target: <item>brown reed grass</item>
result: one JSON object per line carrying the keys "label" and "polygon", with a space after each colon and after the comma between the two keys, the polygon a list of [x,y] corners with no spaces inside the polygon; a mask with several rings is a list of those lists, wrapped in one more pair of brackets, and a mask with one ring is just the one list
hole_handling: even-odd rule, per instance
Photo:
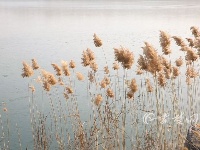
{"label": "brown reed grass", "polygon": [[23,78],[25,77],[29,77],[33,75],[34,73],[32,68],[25,62],[23,62],[23,70],[22,68],[23,73],[21,74]]}
{"label": "brown reed grass", "polygon": [[120,62],[121,63],[123,68],[126,69],[130,69],[132,66],[134,62],[134,56],[132,52],[128,49],[121,46],[120,48],[114,48],[115,60],[116,61]]}

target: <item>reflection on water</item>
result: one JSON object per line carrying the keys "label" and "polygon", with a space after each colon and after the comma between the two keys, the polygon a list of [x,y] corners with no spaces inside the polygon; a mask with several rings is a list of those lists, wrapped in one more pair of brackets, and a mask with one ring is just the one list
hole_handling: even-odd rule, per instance
{"label": "reflection on water", "polygon": [[[128,1],[99,2],[87,1],[6,1],[0,1],[0,50],[1,54],[0,65],[1,70],[0,73],[0,102],[7,102],[11,115],[14,115],[13,123],[17,122],[21,119],[23,120],[19,126],[23,126],[25,131],[30,131],[29,127],[24,127],[29,118],[27,105],[28,105],[27,99],[28,91],[27,86],[21,76],[22,61],[28,61],[35,57],[40,65],[47,69],[52,70],[50,63],[55,62],[60,62],[61,59],[68,60],[74,59],[79,65],[81,60],[81,52],[88,47],[94,49],[92,33],[98,33],[104,41],[104,46],[106,49],[106,54],[109,58],[108,63],[113,64],[113,47],[117,47],[123,45],[133,50],[136,57],[141,51],[141,47],[144,41],[148,41],[155,45],[158,45],[159,30],[163,30],[167,31],[171,34],[187,37],[192,36],[188,29],[194,25],[200,26],[200,2],[196,0],[186,1],[136,1],[132,2]],[[102,53],[97,52],[97,59],[103,67],[105,63]],[[28,114],[25,117],[20,115],[24,113]],[[24,138],[24,143],[28,142]]]}

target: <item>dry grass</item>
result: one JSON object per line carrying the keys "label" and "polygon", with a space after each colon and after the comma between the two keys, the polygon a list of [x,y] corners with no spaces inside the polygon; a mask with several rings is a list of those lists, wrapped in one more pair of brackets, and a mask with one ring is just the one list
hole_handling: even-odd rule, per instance
{"label": "dry grass", "polygon": [[[182,120],[181,124],[174,119],[184,111],[186,115],[190,116],[199,112],[200,104],[197,100],[200,94],[199,90],[200,86],[199,81],[199,71],[200,33],[197,27],[191,27],[193,38],[187,38],[187,44],[180,36],[170,36],[167,32],[161,31],[159,40],[161,49],[156,49],[153,45],[148,42],[144,42],[143,53],[136,57],[132,51],[125,47],[114,48],[114,52],[115,59],[111,67],[106,59],[106,65],[99,64],[95,58],[95,51],[88,49],[82,52],[81,64],[76,64],[72,59],[69,64],[65,61],[61,61],[61,67],[54,63],[52,65],[54,73],[41,69],[35,59],[32,59],[32,67],[23,61],[22,77],[30,77],[31,83],[29,87],[31,94],[29,103],[30,117],[33,139],[33,149],[58,149],[62,150],[67,149],[80,149],[84,150],[97,149],[135,149],[140,150],[144,149],[148,150],[173,149],[190,149],[184,146],[188,128],[192,123],[188,123],[186,119]],[[49,111],[47,115],[38,108],[35,102],[35,94],[42,89],[34,88],[34,84],[40,84],[44,91],[49,104]],[[176,56],[175,60],[169,57],[175,53],[171,49],[181,47],[180,52],[184,55],[185,59],[180,56]],[[93,41],[96,47],[102,47],[102,41],[95,33]],[[199,139],[200,135],[200,131],[196,130],[192,132],[195,138]],[[78,67],[82,67],[89,73],[85,74],[78,71]],[[80,106],[80,101],[88,106],[82,107],[88,109],[83,111]],[[7,142],[3,137],[4,148],[9,147]],[[165,114],[169,114],[167,121],[163,120]],[[136,67],[133,64],[138,57]],[[155,116],[148,116],[147,112],[152,114]],[[3,109],[6,114],[8,109]],[[19,135],[19,146],[21,142]],[[87,110],[87,115],[83,112]],[[197,123],[196,127],[200,127]],[[199,146],[197,144],[192,146]],[[146,120],[148,124],[145,124]]]}

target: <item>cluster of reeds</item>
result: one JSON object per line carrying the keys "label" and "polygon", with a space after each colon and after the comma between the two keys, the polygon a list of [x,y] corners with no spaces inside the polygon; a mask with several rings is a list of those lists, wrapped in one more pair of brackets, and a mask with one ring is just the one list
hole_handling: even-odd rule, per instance
{"label": "cluster of reeds", "polygon": [[[144,42],[143,53],[137,57],[134,54],[130,49],[124,47],[114,48],[114,52],[115,59],[111,68],[106,60],[106,66],[99,66],[102,70],[98,68],[95,52],[88,48],[82,52],[82,67],[87,67],[88,74],[83,74],[76,68],[77,64],[72,60],[68,63],[62,60],[60,65],[53,63],[51,64],[54,70],[52,73],[41,68],[34,58],[31,65],[23,61],[22,77],[30,77],[37,80],[45,92],[45,99],[49,104],[49,110],[47,114],[41,111],[33,95],[40,89],[34,88],[35,83],[31,83],[30,88],[31,93],[30,102],[30,114],[34,149],[51,149],[56,147],[60,149],[145,149],[149,150],[156,149],[189,149],[189,147],[184,145],[185,141],[189,141],[189,144],[196,148],[199,147],[199,142],[195,143],[186,138],[187,131],[190,125],[197,124],[190,117],[199,112],[200,104],[198,100],[199,93],[199,70],[200,42],[200,32],[197,27],[191,27],[193,37],[186,38],[187,42],[179,36],[172,36],[165,32],[160,30],[160,43],[161,51],[148,42]],[[94,33],[94,43],[97,48],[103,45],[102,40]],[[88,104],[85,108],[87,108],[87,115],[79,108],[83,101]],[[200,132],[195,130],[193,132],[193,139],[199,139]],[[174,61],[170,56],[174,54],[180,54]],[[137,70],[134,70],[134,62],[137,58]],[[184,117],[178,118],[184,110]],[[176,51],[179,46],[180,52]],[[122,74],[121,78],[118,73]]]}

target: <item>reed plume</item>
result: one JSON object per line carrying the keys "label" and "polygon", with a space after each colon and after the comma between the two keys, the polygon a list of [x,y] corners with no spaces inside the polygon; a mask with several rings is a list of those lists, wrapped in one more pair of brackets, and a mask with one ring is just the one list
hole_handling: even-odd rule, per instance
{"label": "reed plume", "polygon": [[70,76],[70,72],[68,66],[67,61],[63,61],[62,59],[61,63],[62,65],[62,69],[65,76]]}
{"label": "reed plume", "polygon": [[186,61],[192,61],[192,62],[197,60],[198,58],[198,56],[192,48],[188,47],[184,47],[185,51],[187,52],[185,58]]}
{"label": "reed plume", "polygon": [[177,67],[178,67],[182,66],[183,62],[183,60],[181,56],[180,58],[178,58],[175,62]]}
{"label": "reed plume", "polygon": [[194,47],[195,43],[194,45],[194,40],[190,38],[186,38],[186,39],[189,43],[190,48],[191,47]]}
{"label": "reed plume", "polygon": [[69,68],[73,68],[72,69],[76,67],[76,65],[74,61],[72,59],[69,64]]}
{"label": "reed plume", "polygon": [[114,93],[112,89],[110,88],[109,87],[106,91],[106,95],[111,98],[115,97],[114,96]]}
{"label": "reed plume", "polygon": [[171,42],[170,39],[170,35],[167,33],[163,31],[160,31],[160,44],[162,48],[162,52],[166,55],[170,54],[171,52],[170,46]]}
{"label": "reed plume", "polygon": [[120,68],[118,63],[117,62],[116,60],[113,64],[113,69],[115,70],[119,70],[119,68]]}
{"label": "reed plume", "polygon": [[189,66],[188,68],[187,66],[186,74],[185,75],[190,78],[196,78],[199,74],[194,68],[194,67]]}
{"label": "reed plume", "polygon": [[133,92],[131,93],[135,93],[138,89],[138,87],[135,79],[132,79],[130,85],[129,83],[128,88]]}
{"label": "reed plume", "polygon": [[35,93],[35,87],[33,86],[29,86],[29,87],[33,93],[34,91]]}
{"label": "reed plume", "polygon": [[96,106],[99,106],[103,100],[102,96],[99,94],[95,97],[95,101],[94,102]]}
{"label": "reed plume", "polygon": [[93,38],[94,42],[94,43],[96,47],[101,47],[102,45],[102,41],[94,32],[94,37],[93,35],[94,39]]}
{"label": "reed plume", "polygon": [[[180,36],[173,36],[172,38],[175,40],[176,44],[182,48],[186,46],[187,46],[183,40]],[[184,51],[184,49],[180,49],[183,51]]]}
{"label": "reed plume", "polygon": [[94,61],[93,60],[90,64],[90,68],[95,72],[97,72],[98,68],[98,66],[96,62]]}
{"label": "reed plume", "polygon": [[57,81],[53,74],[51,74],[51,73],[44,70],[41,71],[43,77],[43,81],[47,81],[50,85],[54,85],[58,82]]}
{"label": "reed plume", "polygon": [[194,35],[195,38],[200,37],[200,32],[198,27],[193,26],[189,29],[191,30],[193,35]]}
{"label": "reed plume", "polygon": [[92,72],[89,72],[88,74],[88,78],[91,83],[93,83],[95,81],[95,77]]}
{"label": "reed plume", "polygon": [[139,65],[136,71],[136,74],[139,75],[143,74],[144,73],[140,66]]}
{"label": "reed plume", "polygon": [[151,84],[149,79],[146,79],[146,83],[145,81],[147,92],[153,92],[153,88]]}
{"label": "reed plume", "polygon": [[173,78],[175,78],[179,76],[180,72],[178,67],[172,67],[173,73]]}
{"label": "reed plume", "polygon": [[51,64],[55,71],[56,71],[56,75],[59,76],[63,75],[62,74],[61,66],[60,68],[57,64],[53,63]]}
{"label": "reed plume", "polygon": [[165,87],[166,84],[166,82],[167,84],[166,79],[163,73],[160,72],[158,76],[158,83],[161,87]]}
{"label": "reed plume", "polygon": [[137,62],[140,67],[140,69],[145,70],[149,69],[148,68],[147,59],[145,59],[145,56],[144,58],[141,54]]}
{"label": "reed plume", "polygon": [[94,52],[90,49],[88,47],[86,51],[83,51],[82,58],[81,57],[82,61],[83,66],[85,66],[85,67],[90,65],[95,59]]}
{"label": "reed plume", "polygon": [[83,74],[82,74],[79,72],[77,72],[76,75],[79,81],[80,79],[80,81],[83,80],[84,80],[84,78]]}
{"label": "reed plume", "polygon": [[33,75],[34,73],[32,68],[25,62],[23,62],[23,70],[22,68],[23,73],[21,74],[23,78],[25,77],[29,77]]}
{"label": "reed plume", "polygon": [[36,60],[34,59],[32,59],[32,66],[33,70],[37,70],[39,67],[39,66]]}
{"label": "reed plume", "polygon": [[73,89],[70,87],[66,87],[66,90],[67,94],[73,94]]}
{"label": "reed plume", "polygon": [[172,69],[170,68],[171,69],[164,68],[163,71],[164,69],[164,74],[166,79],[171,79],[172,73]]}
{"label": "reed plume", "polygon": [[52,86],[48,83],[49,82],[45,80],[44,82],[43,80],[43,86],[44,90],[49,91],[50,91],[51,87]]}
{"label": "reed plume", "polygon": [[105,66],[104,68],[104,72],[105,74],[109,74],[109,71],[108,66]]}
{"label": "reed plume", "polygon": [[128,49],[123,47],[119,47],[121,48],[114,48],[115,60],[121,63],[123,68],[126,69],[130,69],[132,66],[134,62],[134,56],[132,52]]}
{"label": "reed plume", "polygon": [[58,78],[58,82],[60,85],[64,85],[64,83],[61,77]]}

